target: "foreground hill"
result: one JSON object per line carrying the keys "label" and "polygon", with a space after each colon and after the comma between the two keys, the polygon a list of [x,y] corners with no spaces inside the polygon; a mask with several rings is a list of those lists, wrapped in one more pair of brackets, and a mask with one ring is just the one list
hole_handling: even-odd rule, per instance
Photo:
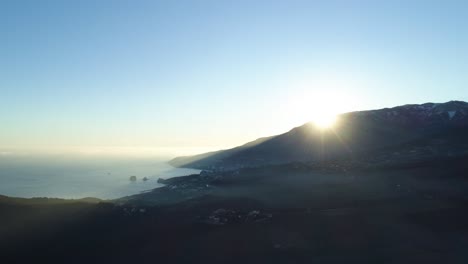
{"label": "foreground hill", "polygon": [[337,124],[331,129],[323,130],[310,123],[295,128],[284,134],[260,139],[235,148],[186,157],[179,157],[172,160],[170,164],[177,167],[187,167],[212,170],[226,170],[275,164],[281,164],[293,162],[304,162],[323,161],[337,159],[353,159],[390,149],[395,152],[398,146],[416,143],[423,141],[434,143],[432,139],[444,140],[450,138],[452,134],[468,129],[468,103],[459,101],[451,101],[446,103],[429,103],[418,105],[414,104],[376,110],[353,112],[343,114],[338,117]]}
{"label": "foreground hill", "polygon": [[211,175],[198,175],[169,179],[165,187],[121,200],[93,203],[31,200],[0,199],[0,245],[3,263],[277,263],[468,263],[466,251],[468,244],[468,179],[466,173],[468,169],[468,156],[435,161],[410,163],[403,166],[389,166],[373,168],[358,167],[344,171],[334,166],[320,168],[314,165],[294,164],[251,168]]}

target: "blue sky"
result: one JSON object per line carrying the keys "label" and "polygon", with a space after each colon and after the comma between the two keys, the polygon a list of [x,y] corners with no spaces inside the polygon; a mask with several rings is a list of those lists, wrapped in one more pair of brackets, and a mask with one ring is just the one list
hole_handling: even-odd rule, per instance
{"label": "blue sky", "polygon": [[442,102],[455,99],[468,101],[468,1],[278,1],[117,1],[6,1],[0,1],[0,124],[0,147],[51,147],[97,146],[150,147],[224,147],[237,145],[258,137],[281,133],[325,113],[388,107],[407,103]]}

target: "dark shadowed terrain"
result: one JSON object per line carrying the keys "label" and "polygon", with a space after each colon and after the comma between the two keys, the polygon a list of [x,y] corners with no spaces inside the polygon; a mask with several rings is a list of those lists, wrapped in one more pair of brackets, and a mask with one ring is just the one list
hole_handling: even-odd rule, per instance
{"label": "dark shadowed terrain", "polygon": [[466,263],[468,259],[468,195],[466,191],[468,187],[468,157],[464,156],[437,162],[424,162],[384,168],[356,168],[338,172],[336,165],[317,167],[301,163],[243,170],[235,172],[200,175],[169,179],[166,187],[144,194],[111,201],[24,200],[3,197],[0,202],[0,230],[2,257],[8,263],[26,263],[38,261],[49,263],[139,262],[144,263],[376,263]]}

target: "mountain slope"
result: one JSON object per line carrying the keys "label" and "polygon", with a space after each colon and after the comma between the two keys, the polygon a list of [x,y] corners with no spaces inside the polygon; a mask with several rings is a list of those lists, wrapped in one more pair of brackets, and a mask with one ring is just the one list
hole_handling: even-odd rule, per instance
{"label": "mountain slope", "polygon": [[234,148],[225,150],[214,151],[191,156],[187,156],[179,157],[175,158],[169,162],[172,166],[179,167],[190,167],[189,164],[194,164],[192,165],[201,168],[220,161],[225,158],[232,156],[239,152],[246,149],[251,148],[271,139],[272,137],[263,137]]}
{"label": "mountain slope", "polygon": [[468,127],[468,103],[459,101],[452,101],[445,103],[429,103],[418,105],[414,104],[376,110],[353,112],[343,114],[338,117],[338,122],[332,129],[322,130],[310,123],[305,124],[280,135],[259,139],[236,148],[208,153],[187,157],[176,158],[169,163],[174,166],[207,169],[219,169],[223,170],[293,162],[321,161],[339,158],[348,158],[352,159],[388,148],[394,148],[403,144],[429,138],[433,135],[441,135]]}

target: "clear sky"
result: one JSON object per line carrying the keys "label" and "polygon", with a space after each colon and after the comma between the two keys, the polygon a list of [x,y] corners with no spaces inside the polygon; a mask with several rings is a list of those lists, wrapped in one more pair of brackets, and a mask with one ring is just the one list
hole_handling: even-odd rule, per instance
{"label": "clear sky", "polygon": [[187,147],[224,147],[237,145],[259,137],[282,133],[321,114],[387,107],[408,103],[441,102],[457,99],[468,101],[468,1],[350,1],[292,1],[215,0],[209,1],[120,1],[116,0],[50,1],[2,0],[0,6],[0,147],[38,147],[105,146],[182,148]]}

